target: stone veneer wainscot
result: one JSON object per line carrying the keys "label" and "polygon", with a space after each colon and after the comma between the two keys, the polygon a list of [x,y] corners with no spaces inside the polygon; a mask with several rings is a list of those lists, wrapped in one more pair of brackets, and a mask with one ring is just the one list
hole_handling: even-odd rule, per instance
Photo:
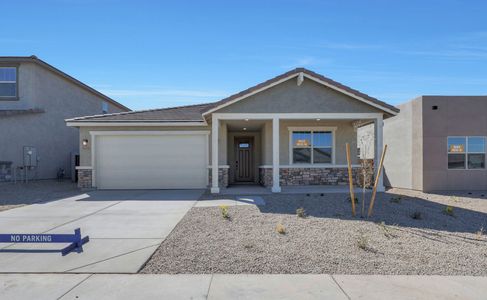
{"label": "stone veneer wainscot", "polygon": [[[308,167],[294,167],[290,168],[280,168],[280,186],[292,186],[315,185],[348,185],[348,169],[345,167],[332,167],[328,168]],[[259,168],[260,178],[260,184],[267,187],[272,187],[272,168],[264,167]],[[357,182],[357,175],[359,169],[355,167],[352,170],[354,182]]]}
{"label": "stone veneer wainscot", "polygon": [[77,170],[78,174],[78,188],[92,188],[92,170],[90,169],[79,169]]}
{"label": "stone veneer wainscot", "polygon": [[[228,187],[229,177],[229,168],[227,167],[219,167],[218,174],[219,183],[218,184],[220,188],[224,188]],[[212,170],[210,167],[209,172],[209,178],[208,176],[209,181],[208,186],[211,187],[212,183]]]}

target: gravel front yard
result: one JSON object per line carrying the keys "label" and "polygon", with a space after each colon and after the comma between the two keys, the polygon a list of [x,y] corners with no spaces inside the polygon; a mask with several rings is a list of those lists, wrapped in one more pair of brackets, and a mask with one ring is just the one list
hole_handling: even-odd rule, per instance
{"label": "gravel front yard", "polygon": [[[487,275],[487,237],[483,229],[487,229],[487,200],[480,195],[468,195],[456,197],[397,191],[378,194],[374,217],[367,219],[351,218],[350,205],[346,194],[304,195],[265,195],[266,207],[240,206],[229,207],[230,221],[222,218],[219,207],[192,208],[153,255],[141,272],[147,273],[309,273],[358,274],[392,274]],[[308,216],[304,218],[296,217],[296,210],[303,206]],[[276,224],[283,224],[287,233],[281,234],[276,232]],[[447,204],[453,207],[452,216],[444,211]],[[411,217],[416,213],[417,219]]]}

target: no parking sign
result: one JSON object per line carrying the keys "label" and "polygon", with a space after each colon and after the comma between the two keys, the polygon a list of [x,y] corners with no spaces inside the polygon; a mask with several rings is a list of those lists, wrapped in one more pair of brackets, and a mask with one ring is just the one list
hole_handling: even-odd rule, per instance
{"label": "no parking sign", "polygon": [[[0,234],[0,243],[71,243],[60,251],[62,254],[64,256],[72,251],[75,251],[80,254],[83,250],[82,245],[89,241],[88,235],[82,238],[80,228],[74,229],[74,234]],[[15,249],[3,249],[0,251],[7,252],[15,252]]]}

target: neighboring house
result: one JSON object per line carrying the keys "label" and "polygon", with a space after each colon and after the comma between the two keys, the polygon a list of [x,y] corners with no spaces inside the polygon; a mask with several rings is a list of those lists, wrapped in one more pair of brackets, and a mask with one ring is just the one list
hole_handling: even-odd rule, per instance
{"label": "neighboring house", "polygon": [[[10,180],[15,172],[19,179],[27,174],[28,179],[43,179],[56,178],[59,170],[63,168],[66,177],[71,177],[73,167],[73,157],[79,150],[79,132],[74,128],[65,127],[64,119],[82,115],[111,113],[129,111],[126,107],[75,79],[34,56],[29,57],[0,57],[0,180]],[[7,169],[14,170],[10,173]]]}
{"label": "neighboring house", "polygon": [[487,134],[487,96],[422,96],[399,106],[401,112],[396,117],[386,120],[384,126],[384,143],[388,145],[388,152],[384,161],[385,181],[387,186],[425,191],[458,190],[487,190],[487,171],[485,167],[486,138]]}
{"label": "neighboring house", "polygon": [[[80,128],[81,162],[79,169],[79,187],[95,187],[101,189],[129,189],[146,188],[163,189],[211,187],[211,192],[216,193],[230,184],[261,184],[278,193],[283,186],[293,185],[347,184],[348,178],[345,144],[351,143],[354,171],[357,167],[357,127],[364,122],[375,122],[377,149],[382,149],[382,119],[396,115],[399,109],[306,69],[298,68],[215,103],[96,116],[80,117],[66,120],[68,126]],[[383,189],[381,180],[379,189]]]}

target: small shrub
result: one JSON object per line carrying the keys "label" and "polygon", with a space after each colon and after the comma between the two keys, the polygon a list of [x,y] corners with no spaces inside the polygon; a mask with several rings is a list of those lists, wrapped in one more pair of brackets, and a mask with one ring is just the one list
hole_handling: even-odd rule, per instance
{"label": "small shrub", "polygon": [[278,225],[277,223],[276,230],[279,234],[286,234],[286,230],[285,226],[280,223]]}
{"label": "small shrub", "polygon": [[221,214],[223,218],[228,220],[229,218],[230,220],[230,216],[228,210],[228,206],[226,205],[221,205],[219,206]]}
{"label": "small shrub", "polygon": [[481,239],[483,236],[485,231],[483,225],[476,233],[478,239]]}
{"label": "small shrub", "polygon": [[451,206],[447,206],[445,207],[443,212],[447,215],[452,216],[454,216],[454,208]]}
{"label": "small shrub", "polygon": [[421,220],[423,217],[422,218],[422,213],[419,211],[418,210],[414,211],[413,213],[411,213],[410,217],[413,219],[417,220]]}
{"label": "small shrub", "polygon": [[301,218],[305,218],[306,216],[305,209],[302,207],[301,207],[297,209],[296,212],[297,216]]}
{"label": "small shrub", "polygon": [[397,197],[391,197],[390,202],[393,203],[400,204],[402,200],[403,199],[399,196]]}
{"label": "small shrub", "polygon": [[369,249],[369,245],[367,237],[364,235],[362,233],[357,241],[357,244],[358,248],[359,248],[366,251]]}
{"label": "small shrub", "polygon": [[382,231],[385,237],[389,238],[393,238],[397,236],[396,235],[392,233],[392,231],[389,226],[386,225],[384,221],[382,221],[382,222],[378,224]]}

